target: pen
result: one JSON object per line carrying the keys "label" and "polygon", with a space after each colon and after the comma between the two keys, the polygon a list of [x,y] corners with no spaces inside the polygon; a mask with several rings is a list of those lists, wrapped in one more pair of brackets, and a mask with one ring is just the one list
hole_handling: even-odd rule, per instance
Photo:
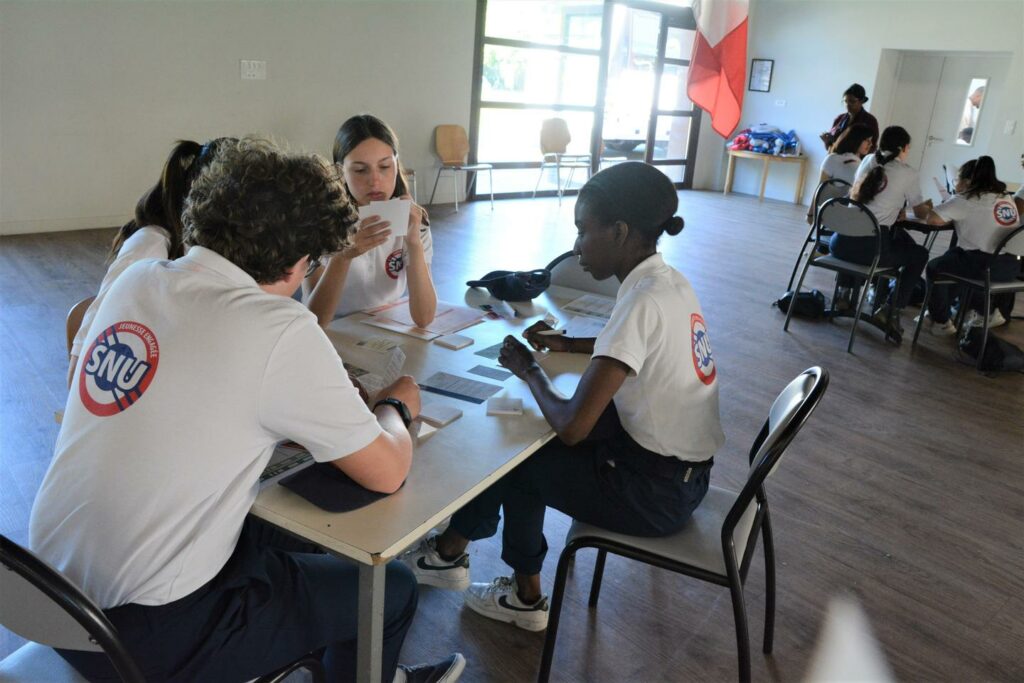
{"label": "pen", "polygon": [[550,336],[565,335],[567,330],[562,329],[542,330],[536,333],[539,336]]}

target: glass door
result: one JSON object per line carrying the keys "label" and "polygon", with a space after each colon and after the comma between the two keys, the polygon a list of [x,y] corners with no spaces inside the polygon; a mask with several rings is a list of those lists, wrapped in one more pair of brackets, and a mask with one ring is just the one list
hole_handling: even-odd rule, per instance
{"label": "glass door", "polygon": [[605,42],[607,64],[600,131],[600,138],[596,141],[601,167],[628,160],[642,161],[658,166],[679,188],[692,185],[692,159],[695,153],[700,116],[686,95],[686,83],[695,30],[692,13],[689,9],[659,7],[654,2],[624,2],[613,3]]}

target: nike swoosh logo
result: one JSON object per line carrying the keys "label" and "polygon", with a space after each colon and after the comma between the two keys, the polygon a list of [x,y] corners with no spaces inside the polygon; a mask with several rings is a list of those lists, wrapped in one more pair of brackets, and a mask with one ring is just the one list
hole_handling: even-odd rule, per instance
{"label": "nike swoosh logo", "polygon": [[498,604],[502,607],[511,610],[521,612],[525,612],[542,611],[541,607],[538,605],[531,607],[517,607],[510,604],[506,595],[501,595],[498,600]]}
{"label": "nike swoosh logo", "polygon": [[443,570],[452,569],[458,567],[459,565],[454,564],[438,566],[428,564],[422,556],[417,559],[416,565],[421,569],[428,570]]}

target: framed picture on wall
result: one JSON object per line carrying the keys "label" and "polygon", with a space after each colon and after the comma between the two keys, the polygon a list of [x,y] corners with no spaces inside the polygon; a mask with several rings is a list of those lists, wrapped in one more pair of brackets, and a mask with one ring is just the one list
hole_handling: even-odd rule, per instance
{"label": "framed picture on wall", "polygon": [[750,91],[766,92],[770,91],[774,60],[768,59],[751,59],[750,77],[748,87]]}

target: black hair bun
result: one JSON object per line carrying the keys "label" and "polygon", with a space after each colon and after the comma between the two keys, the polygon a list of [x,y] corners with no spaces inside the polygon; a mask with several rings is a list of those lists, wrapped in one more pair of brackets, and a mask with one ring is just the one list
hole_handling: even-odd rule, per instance
{"label": "black hair bun", "polygon": [[670,236],[678,235],[683,229],[685,224],[684,219],[680,216],[672,216],[662,226],[664,232]]}

